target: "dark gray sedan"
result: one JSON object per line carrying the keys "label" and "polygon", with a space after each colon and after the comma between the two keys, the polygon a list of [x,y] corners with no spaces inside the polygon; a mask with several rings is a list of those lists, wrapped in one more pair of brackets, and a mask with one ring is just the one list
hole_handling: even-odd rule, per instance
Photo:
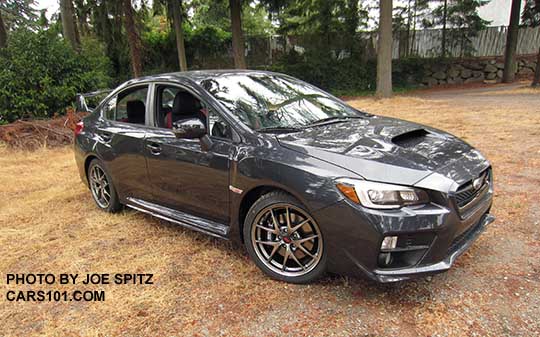
{"label": "dark gray sedan", "polygon": [[491,164],[476,150],[462,140],[439,130],[406,121],[372,115],[355,109],[320,89],[292,77],[269,72],[232,70],[173,73],[140,78],[126,82],[111,93],[76,127],[75,154],[81,178],[89,187],[96,204],[105,211],[114,212],[126,206],[213,236],[244,242],[249,255],[262,271],[276,279],[297,283],[313,281],[327,271],[345,275],[361,275],[380,282],[392,282],[445,271],[466,250],[493,219],[489,213],[493,194]]}

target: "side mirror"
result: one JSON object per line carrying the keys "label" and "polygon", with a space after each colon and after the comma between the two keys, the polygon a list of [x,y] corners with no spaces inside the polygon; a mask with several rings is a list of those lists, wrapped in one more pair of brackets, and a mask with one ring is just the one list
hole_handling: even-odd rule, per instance
{"label": "side mirror", "polygon": [[177,138],[190,139],[199,139],[206,135],[206,128],[200,119],[196,118],[190,118],[188,119],[180,120],[173,123],[172,130]]}

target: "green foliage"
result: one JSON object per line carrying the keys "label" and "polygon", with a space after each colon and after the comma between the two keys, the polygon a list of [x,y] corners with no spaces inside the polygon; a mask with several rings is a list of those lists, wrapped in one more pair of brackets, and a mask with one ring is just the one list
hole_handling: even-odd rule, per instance
{"label": "green foliage", "polygon": [[[442,3],[432,11],[432,20],[425,22],[427,26],[441,26],[445,21],[448,28],[446,40],[447,42],[446,50],[448,47],[459,48],[461,56],[470,56],[475,50],[471,39],[478,35],[479,31],[487,27],[490,22],[481,18],[478,14],[478,9],[482,6],[488,4],[491,0],[447,0],[446,11],[443,0],[436,0]],[[446,56],[446,51],[442,50],[442,56]]]}
{"label": "green foliage", "polygon": [[527,26],[534,27],[540,26],[540,0],[525,0],[525,6],[522,13],[522,20],[523,24]]}
{"label": "green foliage", "polygon": [[149,29],[146,29],[141,36],[142,43],[145,47],[145,51],[144,74],[151,74],[178,71],[178,61],[174,33],[171,29],[170,26],[163,16],[157,16],[153,21],[162,23],[157,23]]}
{"label": "green foliage", "polygon": [[[223,31],[230,32],[231,26],[230,15],[229,0],[193,0],[185,4],[193,14],[189,21],[195,30],[202,29],[206,27],[211,27],[219,31]],[[273,32],[274,29],[269,19],[269,15],[265,7],[255,5],[255,2],[243,1],[242,18],[242,22],[244,33],[249,36],[258,35],[267,35]]]}
{"label": "green foliage", "polygon": [[397,60],[393,60],[392,65],[392,81],[394,86],[402,88],[406,88],[411,87],[417,84],[422,82],[425,75],[425,65],[434,62],[432,59],[428,59],[415,57],[406,58]]}
{"label": "green foliage", "polygon": [[355,33],[358,28],[367,26],[368,13],[367,9],[359,5],[358,1],[350,0],[291,0],[283,10],[279,12],[280,22],[279,32],[289,34],[319,34],[327,36],[333,33]]}
{"label": "green foliage", "polygon": [[22,27],[35,26],[37,23],[38,17],[34,8],[36,4],[36,0],[2,0],[0,3],[0,9],[1,13],[6,25],[9,30],[13,30]]}
{"label": "green foliage", "polygon": [[6,121],[10,122],[22,117],[49,117],[56,113],[61,113],[74,100],[75,94],[109,86],[110,79],[107,74],[109,67],[108,62],[100,45],[96,40],[90,39],[83,40],[82,51],[79,56],[57,35],[49,31],[42,31],[34,32],[23,28],[12,33],[6,48],[0,51],[0,121]]}
{"label": "green foliage", "polygon": [[[186,49],[186,55],[190,68],[194,69],[207,65],[212,60],[227,58],[224,52],[229,48],[231,41],[231,33],[214,26],[206,26],[199,28],[193,29],[188,25],[184,23],[184,33]],[[174,33],[167,24],[167,29],[151,29],[145,32],[142,36],[142,40],[146,50],[145,61],[145,73],[152,74],[178,71],[178,61]]]}
{"label": "green foliage", "polygon": [[[376,60],[359,61],[355,58],[336,59],[327,54],[309,52],[303,55],[292,51],[287,54],[276,64],[269,69],[273,71],[282,72],[301,79],[337,95],[350,95],[365,94],[371,92],[375,89],[376,75]],[[425,65],[440,62],[440,60],[417,58],[407,58],[393,61],[392,70],[392,78],[393,86],[400,89],[412,88],[423,81]]]}
{"label": "green foliage", "polygon": [[207,51],[210,54],[221,54],[228,46],[232,38],[231,33],[212,26],[207,26],[191,31],[188,37],[188,44],[194,49]]}
{"label": "green foliage", "polygon": [[348,58],[340,60],[330,58],[328,54],[318,54],[315,52],[309,52],[302,56],[292,50],[278,63],[271,68],[274,71],[285,73],[301,79],[317,86],[323,89],[337,93],[363,91],[370,90],[375,87],[375,61],[360,62],[356,59],[352,58]]}

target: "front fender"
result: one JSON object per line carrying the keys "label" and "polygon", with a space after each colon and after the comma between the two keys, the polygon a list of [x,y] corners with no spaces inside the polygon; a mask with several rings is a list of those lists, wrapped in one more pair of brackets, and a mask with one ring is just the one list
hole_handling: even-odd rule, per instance
{"label": "front fender", "polygon": [[239,214],[243,199],[254,189],[260,187],[280,189],[287,192],[297,198],[307,209],[311,213],[342,200],[344,196],[335,188],[334,179],[345,176],[360,178],[348,171],[318,159],[283,148],[279,151],[271,150],[265,151],[258,148],[256,153],[251,153],[245,149],[241,150],[242,155],[234,159],[231,165],[231,200],[231,224],[232,236],[237,236],[233,233],[240,231]]}

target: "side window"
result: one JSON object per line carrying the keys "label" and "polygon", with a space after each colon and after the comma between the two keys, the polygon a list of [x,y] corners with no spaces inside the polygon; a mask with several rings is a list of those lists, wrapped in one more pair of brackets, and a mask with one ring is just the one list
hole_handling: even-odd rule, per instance
{"label": "side window", "polygon": [[204,123],[206,123],[206,116],[203,111],[200,99],[183,88],[176,86],[161,85],[157,87],[156,94],[156,116],[157,126],[164,128],[172,128],[173,124],[179,120],[191,118],[199,118]]}
{"label": "side window", "polygon": [[207,112],[208,120],[208,132],[210,136],[227,139],[232,139],[232,132],[230,126],[221,116],[214,112],[212,108],[206,107],[204,108]]}
{"label": "side window", "polygon": [[173,109],[174,99],[176,95],[180,90],[180,88],[174,87],[167,87],[163,89],[160,102],[161,104],[161,109],[165,110],[169,110]]}
{"label": "side window", "polygon": [[105,115],[107,119],[123,122],[137,124],[145,124],[146,101],[148,90],[148,86],[143,86],[145,87],[130,88],[118,94],[117,96],[110,99],[105,108]]}

